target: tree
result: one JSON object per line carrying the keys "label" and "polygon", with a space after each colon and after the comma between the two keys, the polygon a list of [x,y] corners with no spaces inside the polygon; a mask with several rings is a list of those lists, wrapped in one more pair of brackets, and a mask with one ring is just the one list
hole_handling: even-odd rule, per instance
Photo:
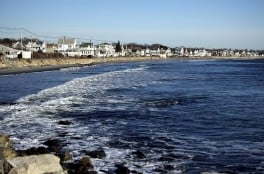
{"label": "tree", "polygon": [[115,52],[121,53],[120,52],[122,51],[121,45],[119,40],[116,45]]}

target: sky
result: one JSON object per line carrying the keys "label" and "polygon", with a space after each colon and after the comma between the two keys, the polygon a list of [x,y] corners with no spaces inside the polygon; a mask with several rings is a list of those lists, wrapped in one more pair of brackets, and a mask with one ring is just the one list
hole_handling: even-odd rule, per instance
{"label": "sky", "polygon": [[[19,37],[20,35],[17,30],[5,29],[1,27],[18,28],[24,28],[38,34],[58,37],[63,36],[96,40],[119,41],[126,43],[133,42],[143,44],[159,43],[174,47],[178,46],[216,48],[264,49],[264,0],[0,0],[0,7],[0,37],[12,36],[13,37]],[[28,33],[22,33],[27,37]]]}

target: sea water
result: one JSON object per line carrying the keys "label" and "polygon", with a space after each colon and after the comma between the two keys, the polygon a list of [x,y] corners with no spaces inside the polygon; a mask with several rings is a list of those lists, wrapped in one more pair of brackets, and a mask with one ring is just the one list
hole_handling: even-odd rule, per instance
{"label": "sea water", "polygon": [[[113,171],[117,163],[123,163],[131,170],[144,173],[200,173],[204,172],[247,173],[264,173],[264,60],[168,60],[130,63],[103,64],[85,67],[64,69],[56,71],[0,76],[0,132],[10,135],[16,149],[24,149],[40,146],[48,139],[58,139],[64,144],[63,148],[70,150],[73,154],[73,159],[79,159],[87,151],[103,148],[106,154],[105,159],[92,159],[96,172],[101,173],[105,171]],[[58,124],[59,120],[67,120],[74,123],[66,126]],[[140,158],[132,152],[144,153],[144,157]]]}

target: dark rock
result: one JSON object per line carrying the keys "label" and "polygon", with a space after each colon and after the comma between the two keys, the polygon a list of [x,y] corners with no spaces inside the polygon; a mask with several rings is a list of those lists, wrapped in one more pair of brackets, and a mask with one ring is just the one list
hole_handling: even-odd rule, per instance
{"label": "dark rock", "polygon": [[46,148],[44,147],[39,147],[35,148],[37,147],[32,147],[32,148],[25,150],[18,150],[17,152],[19,156],[33,155],[37,155],[49,153],[51,152]]}
{"label": "dark rock", "polygon": [[141,172],[139,172],[135,170],[132,170],[131,173],[134,174],[144,174]]}
{"label": "dark rock", "polygon": [[175,169],[174,166],[170,165],[165,165],[163,166],[165,170],[170,171]]}
{"label": "dark rock", "polygon": [[93,168],[92,162],[91,161],[89,157],[86,156],[84,157],[80,160],[80,164],[79,162],[81,168],[85,169],[89,169]]}
{"label": "dark rock", "polygon": [[40,146],[42,147],[38,147],[37,150],[38,154],[44,154],[49,153],[48,149],[44,147]]}
{"label": "dark rock", "polygon": [[[4,168],[2,168],[3,172],[2,170],[3,174],[9,173],[13,167],[13,165],[12,167],[6,159],[4,160],[3,161],[3,166],[0,166]],[[1,169],[0,171],[1,173]]]}
{"label": "dark rock", "polygon": [[117,164],[116,166],[117,168],[115,172],[117,173],[115,174],[130,174],[130,169],[129,171],[128,167],[124,166],[124,164]]}
{"label": "dark rock", "polygon": [[76,136],[75,137],[71,137],[71,139],[77,140],[81,140],[82,138],[83,137]]}
{"label": "dark rock", "polygon": [[73,122],[66,120],[63,120],[56,122],[60,125],[69,125],[73,124]]}
{"label": "dark rock", "polygon": [[99,171],[107,174],[109,174],[109,172],[105,170],[101,170]]}
{"label": "dark rock", "polygon": [[92,158],[97,158],[101,159],[105,157],[106,157],[106,155],[105,151],[101,148],[98,149],[93,151],[90,151],[86,152],[86,155],[90,156]]}
{"label": "dark rock", "polygon": [[98,174],[98,172],[94,171],[88,171],[88,174]]}
{"label": "dark rock", "polygon": [[67,150],[65,151],[63,151],[59,153],[59,156],[62,162],[72,160],[72,154]]}
{"label": "dark rock", "polygon": [[67,170],[68,174],[76,174],[78,172],[79,164],[75,163],[63,163],[63,168]]}
{"label": "dark rock", "polygon": [[137,151],[130,153],[137,158],[142,159],[146,158],[146,157],[143,152],[142,152],[138,150]]}
{"label": "dark rock", "polygon": [[45,145],[49,147],[47,149],[51,152],[59,152],[59,151],[61,148],[61,144],[59,140],[53,139],[49,139],[51,140],[47,140],[47,141],[43,143]]}
{"label": "dark rock", "polygon": [[79,162],[71,163],[64,163],[64,168],[66,168],[68,172],[68,174],[97,174],[97,172],[96,171],[92,171],[93,167],[93,166],[89,157],[86,156],[82,158]]}
{"label": "dark rock", "polygon": [[8,106],[16,105],[18,103],[12,102],[0,102],[0,105],[10,105]]}

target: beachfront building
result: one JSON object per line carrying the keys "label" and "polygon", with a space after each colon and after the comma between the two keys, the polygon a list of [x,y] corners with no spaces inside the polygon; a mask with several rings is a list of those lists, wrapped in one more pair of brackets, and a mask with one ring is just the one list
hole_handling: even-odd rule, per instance
{"label": "beachfront building", "polygon": [[94,57],[96,53],[96,48],[95,48],[93,43],[91,42],[87,43],[82,43],[80,46],[79,50],[81,54],[81,57],[87,57],[91,58],[89,57]]}
{"label": "beachfront building", "polygon": [[170,48],[166,48],[168,49],[165,51],[166,56],[168,57],[172,57],[173,55],[172,50]]}
{"label": "beachfront building", "polygon": [[185,49],[186,48],[182,47],[180,49],[180,56],[184,56],[185,54]]}
{"label": "beachfront building", "polygon": [[226,49],[224,51],[223,49],[222,56],[225,57],[229,57],[230,55],[230,51]]}
{"label": "beachfront building", "polygon": [[150,50],[150,52],[151,56],[155,56],[159,57],[161,52],[160,49],[161,48],[156,48],[158,49],[154,49]]}
{"label": "beachfront building", "polygon": [[68,49],[64,52],[62,53],[66,56],[71,57],[80,57],[81,56],[81,52],[80,52],[79,48],[70,48],[72,49]]}
{"label": "beachfront building", "polygon": [[23,50],[26,49],[23,44],[22,45],[20,41],[17,41],[12,44],[12,48],[19,50]]}
{"label": "beachfront building", "polygon": [[172,54],[175,56],[180,56],[181,48],[179,47],[175,47],[173,50]]}
{"label": "beachfront building", "polygon": [[[112,44],[114,49],[114,53],[113,57],[123,57],[127,55],[126,49],[125,49],[123,44],[121,44],[120,43],[121,42],[117,43],[114,43]],[[117,47],[118,47],[118,45],[119,44],[121,45],[119,45],[120,47],[120,51]]]}
{"label": "beachfront building", "polygon": [[3,55],[3,57],[10,59],[19,58],[27,59],[31,59],[32,57],[32,53],[31,51],[27,51],[19,50],[5,46],[0,44],[0,53],[4,54]]}
{"label": "beachfront building", "polygon": [[0,44],[0,52],[3,56],[4,57],[9,59],[18,58],[19,51],[15,49],[8,47],[4,45]]}
{"label": "beachfront building", "polygon": [[18,54],[18,58],[29,59],[33,58],[32,57],[32,52],[30,51],[19,51]]}
{"label": "beachfront building", "polygon": [[66,50],[71,50],[77,48],[77,40],[73,38],[69,38],[63,37],[58,40],[58,45],[57,52],[62,52],[60,53],[64,54],[68,51]]}
{"label": "beachfront building", "polygon": [[29,41],[29,42],[25,44],[25,46],[26,50],[33,51],[33,52],[37,52],[41,51],[42,52],[46,52],[46,48],[47,46],[45,42],[39,42],[33,41]]}
{"label": "beachfront building", "polygon": [[103,43],[96,46],[96,57],[113,57],[115,54],[115,50],[113,45],[108,43]]}
{"label": "beachfront building", "polygon": [[200,50],[195,50],[194,56],[199,57],[210,57],[211,55],[212,54],[206,51],[208,50],[204,49],[198,49]]}
{"label": "beachfront building", "polygon": [[151,53],[149,48],[146,48],[144,51],[144,56],[149,57],[151,56]]}
{"label": "beachfront building", "polygon": [[46,46],[46,53],[55,53],[57,50],[57,44],[51,43],[47,43]]}

